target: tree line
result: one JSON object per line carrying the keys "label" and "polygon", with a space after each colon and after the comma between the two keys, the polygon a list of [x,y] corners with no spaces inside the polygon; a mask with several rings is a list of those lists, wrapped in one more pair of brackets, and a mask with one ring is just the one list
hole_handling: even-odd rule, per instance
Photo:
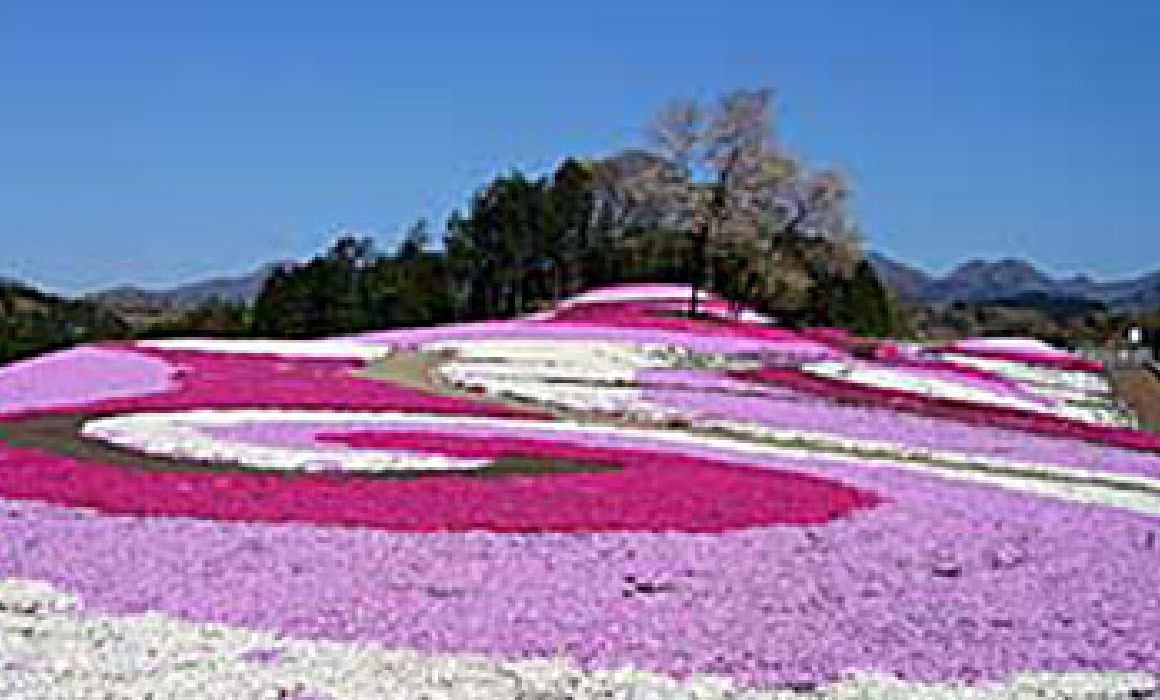
{"label": "tree line", "polygon": [[89,301],[66,299],[13,282],[0,282],[0,364],[83,343],[105,340],[131,338],[133,333],[129,324],[115,314]]}
{"label": "tree line", "polygon": [[[426,222],[416,224],[389,255],[376,250],[372,240],[346,237],[311,262],[274,273],[254,307],[252,328],[255,333],[289,337],[308,337],[378,328],[513,317],[591,287],[633,281],[683,282],[770,313],[789,325],[836,325],[879,336],[898,330],[898,315],[887,292],[862,254],[859,234],[847,207],[852,189],[836,170],[812,170],[785,152],[774,137],[772,91],[763,89],[732,91],[710,105],[678,100],[660,112],[649,128],[648,146],[600,159],[567,158],[549,175],[535,178],[517,170],[495,178],[475,193],[465,210],[452,213],[439,240],[432,240]],[[696,293],[690,295],[689,315],[697,315]]]}

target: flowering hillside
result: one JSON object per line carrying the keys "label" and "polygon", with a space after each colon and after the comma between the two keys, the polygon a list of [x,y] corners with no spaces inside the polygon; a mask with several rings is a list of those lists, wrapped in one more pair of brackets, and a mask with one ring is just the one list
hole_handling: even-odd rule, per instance
{"label": "flowering hillside", "polygon": [[85,346],[0,369],[0,697],[415,698],[1133,698],[1160,691],[1160,436],[1142,430],[1113,394],[1099,367],[1031,339],[978,339],[938,348],[863,339],[830,328],[798,332],[710,297],[697,320],[681,315],[689,290],[666,284],[596,289],[540,314],[514,320],[373,333],[317,341],[170,340]]}

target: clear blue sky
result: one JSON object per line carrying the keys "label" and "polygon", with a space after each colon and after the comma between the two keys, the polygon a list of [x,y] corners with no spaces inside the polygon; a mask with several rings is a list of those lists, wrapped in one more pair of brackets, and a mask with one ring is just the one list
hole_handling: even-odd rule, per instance
{"label": "clear blue sky", "polygon": [[0,0],[0,272],[70,293],[123,282],[162,285],[216,273],[244,272],[268,260],[309,257],[343,227],[375,234],[383,241],[422,215],[438,223],[488,177],[514,167],[543,172],[565,155],[603,155],[643,142],[642,127],[663,103],[678,96],[710,97],[733,87],[773,86],[779,93],[782,140],[811,163],[839,165],[857,185],[857,211],[871,247],[938,271],[971,257],[1027,256],[1052,271],[1118,276],[1160,266],[1160,137],[1160,3],[1155,0],[985,0],[673,2],[445,2],[217,0]]}

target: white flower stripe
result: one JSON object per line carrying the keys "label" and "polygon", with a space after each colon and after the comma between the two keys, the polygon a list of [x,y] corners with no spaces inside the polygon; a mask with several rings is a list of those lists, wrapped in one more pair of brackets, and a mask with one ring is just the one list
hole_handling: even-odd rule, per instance
{"label": "white flower stripe", "polygon": [[686,349],[671,345],[595,342],[582,339],[533,339],[511,338],[507,339],[475,339],[447,340],[422,344],[421,349],[426,352],[452,351],[461,359],[480,360],[501,360],[506,362],[572,366],[627,367],[642,369],[672,367],[690,355]]}
{"label": "white flower stripe", "polygon": [[681,409],[660,406],[646,399],[639,389],[630,387],[600,386],[529,381],[520,379],[510,380],[490,378],[457,377],[454,382],[457,386],[479,388],[496,397],[511,398],[534,403],[541,406],[585,413],[594,412],[645,420],[661,420],[685,416]]}
{"label": "white flower stripe", "polygon": [[980,369],[992,371],[1015,380],[1049,386],[1101,393],[1107,393],[1112,390],[1105,379],[1096,373],[1074,370],[1063,370],[1037,366],[1010,360],[1003,360],[956,353],[942,353],[937,356],[943,360]]}
{"label": "white flower stripe", "polygon": [[[621,285],[585,292],[565,300],[561,306],[582,305],[588,303],[645,301],[688,301],[692,292],[691,287],[683,285],[652,284],[654,285]],[[698,300],[714,300],[719,298],[703,289],[698,291]]]}
{"label": "white flower stripe", "polygon": [[352,449],[342,447],[328,448],[279,447],[227,439],[206,434],[184,418],[182,413],[125,415],[88,421],[82,428],[81,435],[146,454],[206,462],[232,462],[255,469],[297,472],[344,472],[377,473],[408,471],[436,471],[482,469],[491,461],[453,458],[435,454]]}
{"label": "white flower stripe", "polygon": [[[1132,425],[1133,420],[1111,404],[1095,403],[1098,398],[1087,392],[1071,393],[1065,397],[1050,391],[1037,392],[1045,398],[1055,400],[1048,404],[992,392],[977,386],[956,382],[950,379],[927,377],[888,367],[850,364],[837,362],[819,362],[803,365],[801,370],[820,376],[868,386],[905,391],[932,397],[951,399],[1052,415],[1072,420],[1111,425]],[[1076,399],[1093,399],[1091,405],[1072,403]]]}
{"label": "white flower stripe", "polygon": [[464,381],[508,380],[551,381],[622,383],[635,381],[637,371],[631,368],[610,366],[604,367],[597,366],[537,364],[516,364],[500,362],[448,362],[440,366],[438,371],[441,377],[450,382],[457,383]]}

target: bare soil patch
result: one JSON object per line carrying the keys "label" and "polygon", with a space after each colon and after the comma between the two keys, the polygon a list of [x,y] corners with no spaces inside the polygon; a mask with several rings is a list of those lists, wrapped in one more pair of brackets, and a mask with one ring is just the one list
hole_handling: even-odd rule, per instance
{"label": "bare soil patch", "polygon": [[432,353],[413,353],[401,352],[392,354],[385,358],[368,363],[366,367],[353,373],[356,377],[389,382],[435,395],[473,399],[479,402],[527,410],[531,406],[560,420],[576,419],[581,416],[596,420],[596,416],[582,416],[576,412],[569,412],[536,403],[462,390],[439,380],[436,376],[436,369],[448,358]]}
{"label": "bare soil patch", "polygon": [[1110,371],[1109,376],[1116,392],[1129,406],[1141,421],[1141,427],[1150,430],[1160,432],[1160,377],[1150,369],[1143,368],[1119,369]]}

